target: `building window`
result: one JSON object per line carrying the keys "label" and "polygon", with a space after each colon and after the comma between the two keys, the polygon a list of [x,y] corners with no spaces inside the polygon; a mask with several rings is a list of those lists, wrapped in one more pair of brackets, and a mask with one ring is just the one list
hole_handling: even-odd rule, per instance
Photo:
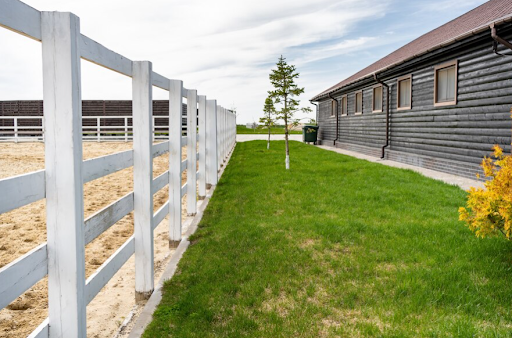
{"label": "building window", "polygon": [[362,114],[363,110],[363,95],[362,91],[360,91],[355,93],[355,114]]}
{"label": "building window", "polygon": [[435,67],[434,70],[434,106],[456,105],[457,84],[457,60],[448,62]]}
{"label": "building window", "polygon": [[348,114],[347,96],[345,94],[341,99],[341,116],[347,116]]}
{"label": "building window", "polygon": [[382,92],[382,87],[380,84],[379,86],[375,86],[373,89],[372,108],[372,112],[382,112],[383,99]]}
{"label": "building window", "polygon": [[332,117],[335,116],[336,108],[336,102],[335,100],[331,100],[331,112],[330,116]]}
{"label": "building window", "polygon": [[412,105],[412,75],[408,75],[403,77],[398,78],[397,83],[397,109],[400,110],[411,109]]}

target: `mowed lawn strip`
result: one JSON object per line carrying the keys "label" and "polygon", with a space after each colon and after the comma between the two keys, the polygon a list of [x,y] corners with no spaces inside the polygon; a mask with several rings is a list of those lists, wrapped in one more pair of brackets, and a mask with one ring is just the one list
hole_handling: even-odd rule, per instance
{"label": "mowed lawn strip", "polygon": [[417,173],[360,160],[291,141],[291,171],[284,170],[284,141],[273,141],[269,152],[264,141],[238,143],[189,248],[180,263],[177,274],[165,285],[163,299],[143,337],[474,337],[510,337],[512,333],[512,244],[503,238],[477,239],[458,219],[457,208],[464,204],[466,193],[457,187],[424,177]]}
{"label": "mowed lawn strip", "polygon": [[[268,129],[264,127],[258,127],[255,129],[251,128],[247,128],[246,126],[241,125],[237,125],[237,134],[268,134]],[[271,127],[271,134],[283,134],[285,133],[284,126],[275,126]],[[302,130],[291,130],[290,129],[289,134],[302,134]]]}

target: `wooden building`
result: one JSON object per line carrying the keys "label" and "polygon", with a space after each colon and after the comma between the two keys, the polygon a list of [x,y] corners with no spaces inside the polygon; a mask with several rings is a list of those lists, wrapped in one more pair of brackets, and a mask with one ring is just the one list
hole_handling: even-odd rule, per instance
{"label": "wooden building", "polygon": [[493,145],[498,144],[510,153],[512,121],[511,117],[512,99],[512,46],[509,42],[512,38],[512,0],[492,0],[420,37],[353,75],[312,98],[311,102],[318,102],[319,139],[321,143],[378,157],[472,178],[481,171],[479,165],[483,157],[490,154]]}

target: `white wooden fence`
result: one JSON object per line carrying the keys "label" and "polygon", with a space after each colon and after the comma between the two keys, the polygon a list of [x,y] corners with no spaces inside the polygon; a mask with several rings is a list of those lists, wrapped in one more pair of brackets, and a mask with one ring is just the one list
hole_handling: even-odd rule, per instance
{"label": "white wooden fence", "polygon": [[[123,141],[127,142],[133,140],[133,121],[132,116],[82,116],[82,120],[91,121],[82,127],[82,135],[84,141],[95,141],[99,142],[110,141]],[[0,142],[33,142],[44,141],[44,118],[41,116],[0,116],[0,121],[6,121],[13,126],[0,126]],[[169,116],[158,116],[152,115],[153,136],[153,140],[168,140],[168,124]],[[33,125],[28,125],[19,122],[25,120],[33,121],[40,121]],[[118,122],[117,125],[105,125],[109,120]],[[161,122],[157,127],[156,120],[160,121],[165,120],[164,126]],[[186,132],[186,126],[182,126],[182,130]],[[182,118],[187,119],[186,114]],[[122,124],[118,123],[122,120]]]}
{"label": "white wooden fence", "polygon": [[[152,64],[148,61],[133,61],[108,49],[80,33],[79,18],[71,13],[55,12],[40,12],[17,0],[0,0],[0,26],[42,42],[45,146],[46,169],[0,180],[0,214],[46,198],[47,241],[16,260],[0,269],[0,309],[5,307],[48,274],[48,296],[49,316],[29,337],[86,337],[86,306],[129,258],[135,253],[135,289],[137,298],[148,298],[154,287],[153,262],[153,230],[169,214],[169,243],[175,247],[181,239],[182,229],[181,216],[182,212],[181,199],[187,194],[187,214],[196,214],[197,198],[205,197],[207,185],[217,185],[218,170],[235,144],[236,123],[234,115],[193,89],[185,89],[181,80],[171,80],[152,71]],[[81,84],[80,58],[84,59],[132,78],[133,122],[133,150],[82,161],[82,143]],[[134,191],[130,193],[84,220],[83,184],[131,166],[134,172]],[[131,211],[134,211],[134,234],[86,280],[85,269],[84,247]],[[152,92],[153,85],[169,91],[169,140],[153,145]],[[169,151],[169,170],[153,179],[152,159]],[[167,185],[169,189],[169,199],[157,212],[153,214],[153,195]],[[198,111],[199,127],[195,114],[187,114],[187,137],[182,136],[182,98],[187,100],[188,112]],[[187,169],[187,182],[181,187],[181,173]],[[183,162],[181,148],[187,144],[187,159]],[[195,152],[198,141],[200,152]]]}

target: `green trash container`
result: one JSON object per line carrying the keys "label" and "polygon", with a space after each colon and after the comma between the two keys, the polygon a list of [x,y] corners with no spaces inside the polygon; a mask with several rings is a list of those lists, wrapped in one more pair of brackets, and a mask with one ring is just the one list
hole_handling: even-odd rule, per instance
{"label": "green trash container", "polygon": [[311,125],[307,125],[303,127],[303,142],[306,143],[312,142],[316,145],[317,140],[318,128],[320,127]]}

